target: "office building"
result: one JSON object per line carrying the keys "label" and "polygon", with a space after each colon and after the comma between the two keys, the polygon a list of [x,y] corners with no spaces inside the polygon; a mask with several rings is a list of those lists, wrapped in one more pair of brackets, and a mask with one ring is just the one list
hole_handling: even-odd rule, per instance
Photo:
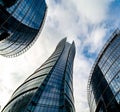
{"label": "office building", "polygon": [[60,41],[52,55],[31,75],[25,80],[23,84],[18,87],[13,94],[10,100],[7,104],[3,109],[2,112],[75,112],[74,104],[73,89],[73,64],[75,53],[75,46],[74,42],[71,44],[67,42],[66,43],[66,38],[61,41]]}
{"label": "office building", "polygon": [[38,36],[41,31],[45,19],[47,7],[45,1],[46,0],[0,0],[0,54],[6,57],[11,57],[21,55],[19,54],[23,53],[32,46],[32,45],[36,40]]}
{"label": "office building", "polygon": [[112,35],[105,45],[102,49],[102,50],[99,55],[91,71],[91,72],[88,83],[88,101],[90,109],[90,112],[120,112],[120,31],[118,30],[116,30]]}

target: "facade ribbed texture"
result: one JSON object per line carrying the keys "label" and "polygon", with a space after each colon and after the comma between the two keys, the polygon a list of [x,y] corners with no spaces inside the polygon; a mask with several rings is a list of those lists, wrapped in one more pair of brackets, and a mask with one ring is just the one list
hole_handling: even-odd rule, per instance
{"label": "facade ribbed texture", "polygon": [[38,36],[38,32],[39,34],[41,30],[44,23],[47,7],[45,1],[46,0],[0,0],[0,54],[6,57],[11,57],[21,55],[19,54],[23,53],[32,46],[32,45],[36,40]]}
{"label": "facade ribbed texture", "polygon": [[2,111],[3,112],[49,112],[75,112],[74,104],[73,91],[73,64],[75,53],[75,47],[74,42],[71,44],[70,45],[67,41],[66,43],[66,39],[62,39],[64,40],[60,41],[56,48],[54,52],[48,59],[48,60],[43,63],[41,67],[36,70],[33,74],[29,76],[21,86],[19,86],[13,94],[10,101],[8,103],[4,108]]}
{"label": "facade ribbed texture", "polygon": [[88,101],[90,109],[90,112],[120,112],[120,31],[118,30],[116,30],[113,34],[112,36],[105,45],[101,52],[100,53],[92,69],[91,74],[89,78],[88,85]]}

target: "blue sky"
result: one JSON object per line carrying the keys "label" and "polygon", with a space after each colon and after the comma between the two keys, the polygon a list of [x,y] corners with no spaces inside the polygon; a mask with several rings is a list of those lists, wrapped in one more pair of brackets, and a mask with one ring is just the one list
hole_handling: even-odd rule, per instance
{"label": "blue sky", "polygon": [[54,50],[57,44],[62,38],[67,37],[68,42],[72,42],[74,39],[76,46],[77,50],[74,65],[74,92],[76,112],[89,112],[89,108],[87,102],[87,83],[90,71],[95,60],[98,54],[105,43],[109,38],[113,32],[116,28],[119,28],[120,20],[120,11],[120,0],[66,0],[46,0],[48,7],[48,11],[46,21],[40,36],[39,37],[37,41],[32,47],[32,48],[22,55],[18,57],[14,58],[7,58],[0,56],[0,74],[1,72],[0,79],[0,104],[2,108],[6,104],[14,90],[31,74],[33,73],[35,69],[39,67],[51,54]]}

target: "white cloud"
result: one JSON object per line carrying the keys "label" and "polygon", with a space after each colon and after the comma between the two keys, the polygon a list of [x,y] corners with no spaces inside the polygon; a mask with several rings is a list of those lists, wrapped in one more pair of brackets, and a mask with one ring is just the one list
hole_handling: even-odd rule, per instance
{"label": "white cloud", "polygon": [[90,1],[86,0],[75,0],[74,2],[76,5],[80,15],[83,17],[85,18],[83,19],[88,19],[89,22],[93,24],[97,24],[105,20],[106,18],[107,13],[110,3],[114,0],[88,0]]}
{"label": "white cloud", "polygon": [[48,12],[46,22],[39,39],[37,41],[27,52],[20,56],[16,58],[11,59],[0,56],[0,69],[1,67],[0,74],[1,72],[0,79],[0,86],[1,84],[0,91],[0,104],[2,107],[6,104],[14,90],[31,74],[33,73],[35,69],[39,67],[51,54],[54,50],[58,42],[63,38],[67,36],[68,37],[68,41],[70,42],[74,40],[76,44],[77,52],[74,65],[74,92],[75,100],[76,112],[89,112],[89,109],[87,103],[87,82],[90,71],[94,60],[88,58],[84,56],[83,51],[86,46],[89,46],[89,53],[95,53],[99,51],[103,45],[104,41],[104,39],[107,30],[105,26],[105,22],[108,18],[108,12],[110,3],[114,0],[68,0],[70,1],[61,0],[59,3],[61,4],[56,4],[54,0],[47,0],[48,8]]}
{"label": "white cloud", "polygon": [[100,26],[93,28],[93,29],[88,35],[87,34],[88,38],[86,38],[85,43],[85,45],[89,46],[89,51],[90,53],[94,53],[96,51],[97,52],[101,49],[101,45],[102,47],[104,43],[104,38],[106,35],[107,29],[103,27],[98,27]]}
{"label": "white cloud", "polygon": [[87,98],[87,80],[90,72],[91,66],[91,62],[89,62],[86,58],[82,56],[82,53],[81,55],[77,55],[75,59],[74,74],[73,73],[74,79],[74,91],[75,103],[76,111],[79,112],[81,110],[83,112],[88,112],[89,108],[88,109]]}

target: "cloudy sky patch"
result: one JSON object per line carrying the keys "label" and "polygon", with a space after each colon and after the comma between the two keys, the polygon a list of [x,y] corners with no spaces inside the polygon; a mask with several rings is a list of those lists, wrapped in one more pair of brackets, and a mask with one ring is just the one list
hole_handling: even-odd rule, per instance
{"label": "cloudy sky patch", "polygon": [[41,33],[37,41],[27,52],[20,56],[15,58],[7,58],[0,56],[0,74],[1,72],[0,79],[0,104],[2,108],[3,108],[10,98],[10,97],[15,89],[30,75],[51,55],[55,48],[58,43],[62,38],[67,37],[68,42],[72,42],[74,39],[76,46],[76,55],[74,65],[74,92],[76,112],[89,112],[89,109],[87,101],[87,83],[89,74],[92,66],[99,52],[104,44],[116,28],[119,28],[120,18],[119,20],[120,15],[119,12],[120,8],[120,4],[119,0],[64,0],[46,0],[48,8],[47,18],[46,19],[45,24]]}

